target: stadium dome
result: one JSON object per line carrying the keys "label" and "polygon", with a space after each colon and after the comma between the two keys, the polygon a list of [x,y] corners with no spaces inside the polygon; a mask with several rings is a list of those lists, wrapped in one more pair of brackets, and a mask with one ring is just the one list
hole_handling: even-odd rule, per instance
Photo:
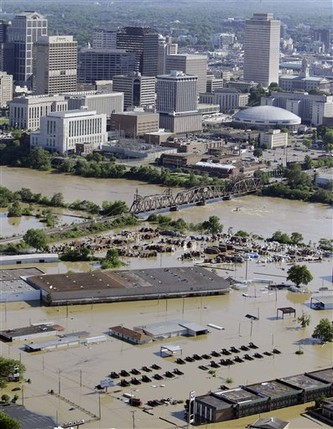
{"label": "stadium dome", "polygon": [[273,128],[279,126],[290,128],[297,128],[301,123],[301,118],[289,111],[278,107],[270,106],[258,106],[238,111],[233,117],[233,124],[244,127],[267,128]]}

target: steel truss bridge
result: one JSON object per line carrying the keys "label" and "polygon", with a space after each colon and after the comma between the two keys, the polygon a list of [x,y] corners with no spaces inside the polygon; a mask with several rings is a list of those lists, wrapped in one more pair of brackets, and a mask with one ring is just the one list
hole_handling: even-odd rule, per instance
{"label": "steel truss bridge", "polygon": [[210,201],[217,199],[229,199],[233,196],[238,196],[255,192],[263,187],[263,184],[260,178],[240,178],[229,181],[223,186],[218,186],[212,185],[192,188],[188,190],[181,191],[174,195],[173,194],[171,189],[169,188],[161,194],[142,196],[136,192],[130,211],[133,215],[141,213],[157,211],[168,208],[172,211],[176,210],[181,206],[190,204],[203,205]]}

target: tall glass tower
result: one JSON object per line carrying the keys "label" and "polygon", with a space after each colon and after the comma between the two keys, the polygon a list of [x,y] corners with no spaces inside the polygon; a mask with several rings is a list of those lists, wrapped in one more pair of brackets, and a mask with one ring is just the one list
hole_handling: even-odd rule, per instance
{"label": "tall glass tower", "polygon": [[27,11],[16,15],[12,21],[12,25],[8,30],[8,42],[12,43],[14,58],[14,81],[21,85],[26,85],[30,90],[32,87],[33,65],[33,46],[40,36],[47,36],[48,30],[48,23],[46,18],[42,15],[36,12]]}

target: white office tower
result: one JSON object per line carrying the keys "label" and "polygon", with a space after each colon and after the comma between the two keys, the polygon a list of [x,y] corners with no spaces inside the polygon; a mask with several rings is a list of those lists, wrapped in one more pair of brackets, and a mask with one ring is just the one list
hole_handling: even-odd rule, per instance
{"label": "white office tower", "polygon": [[8,42],[13,43],[14,53],[14,75],[13,77],[16,84],[25,85],[30,89],[32,88],[33,66],[33,44],[42,36],[47,36],[48,30],[48,23],[46,18],[41,14],[34,12],[23,12],[23,13],[16,15],[12,21],[12,25],[8,30]]}
{"label": "white office tower", "polygon": [[280,21],[273,19],[273,14],[269,13],[255,13],[251,19],[246,21],[245,30],[244,55],[244,80],[249,81],[253,81],[267,87],[273,82],[278,82],[279,74],[280,35]]}
{"label": "white office tower", "polygon": [[170,74],[166,75],[157,76],[157,106],[156,110],[160,113],[160,127],[176,133],[185,133],[194,131],[198,131],[202,129],[202,118],[197,109],[197,76],[191,76],[179,71],[173,70]]}
{"label": "white office tower", "polygon": [[73,40],[73,36],[65,36],[46,36],[39,38],[34,47],[34,90],[36,94],[54,94],[64,92],[76,91],[77,87],[77,58],[78,54],[77,47],[77,42]]}
{"label": "white office tower", "polygon": [[188,75],[192,75],[197,76],[197,95],[202,92],[206,92],[207,72],[207,55],[185,54],[173,54],[171,55],[167,55],[166,60],[166,73],[169,73],[173,70],[178,70]]}

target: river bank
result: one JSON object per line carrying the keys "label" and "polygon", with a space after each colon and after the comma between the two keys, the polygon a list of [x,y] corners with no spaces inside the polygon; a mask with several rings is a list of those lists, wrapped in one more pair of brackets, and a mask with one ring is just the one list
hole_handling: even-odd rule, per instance
{"label": "river bank", "polygon": [[[299,232],[303,235],[305,241],[318,242],[320,238],[333,238],[333,207],[317,203],[308,203],[269,197],[261,197],[250,195],[227,201],[216,202],[199,207],[192,207],[176,212],[171,212],[167,215],[174,219],[182,218],[187,222],[197,224],[213,215],[218,216],[226,231],[231,227],[234,231],[241,230],[268,237],[278,230],[288,233]],[[35,193],[39,192],[50,197],[56,192],[62,193],[67,204],[76,200],[86,200],[94,202],[99,205],[104,201],[110,201],[123,200],[130,207],[133,201],[134,194],[138,191],[140,195],[150,195],[162,193],[165,188],[136,181],[129,181],[122,179],[91,179],[16,168],[0,167],[0,180],[2,185],[13,191],[19,191],[23,186],[29,188]],[[172,191],[177,192],[178,188]]]}

